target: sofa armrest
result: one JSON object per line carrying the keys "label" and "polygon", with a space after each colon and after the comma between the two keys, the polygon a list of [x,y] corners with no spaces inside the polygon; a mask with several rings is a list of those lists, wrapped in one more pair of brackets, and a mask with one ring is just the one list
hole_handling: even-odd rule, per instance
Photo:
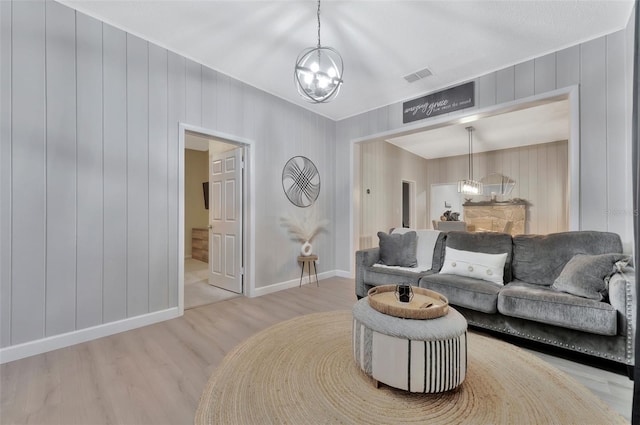
{"label": "sofa armrest", "polygon": [[630,267],[626,267],[614,274],[609,281],[609,296],[610,304],[618,311],[618,333],[626,337],[626,360],[633,362],[636,327],[637,327],[636,306],[637,301],[636,286],[636,277],[634,269]]}
{"label": "sofa armrest", "polygon": [[366,267],[370,267],[379,261],[379,248],[379,247],[356,251],[356,265],[355,282],[356,296],[363,297],[367,296],[367,292],[364,281],[364,271]]}

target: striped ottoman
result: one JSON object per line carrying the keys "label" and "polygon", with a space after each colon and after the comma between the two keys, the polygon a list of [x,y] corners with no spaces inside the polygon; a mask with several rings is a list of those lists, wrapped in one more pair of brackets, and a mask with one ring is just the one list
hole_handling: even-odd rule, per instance
{"label": "striped ottoman", "polygon": [[368,298],[363,298],[353,306],[353,352],[355,360],[362,370],[376,381],[397,388],[412,392],[437,393],[453,389],[464,381],[467,367],[467,323],[464,317],[451,306],[447,315],[439,318],[424,320],[403,319],[383,314],[369,306]]}

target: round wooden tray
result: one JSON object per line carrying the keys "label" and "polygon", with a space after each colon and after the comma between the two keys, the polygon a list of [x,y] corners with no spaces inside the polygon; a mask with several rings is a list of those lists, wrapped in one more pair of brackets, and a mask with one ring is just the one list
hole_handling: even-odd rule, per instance
{"label": "round wooden tray", "polygon": [[411,319],[431,319],[440,317],[446,315],[449,309],[448,300],[445,296],[434,291],[414,286],[412,288],[414,295],[413,299],[407,303],[399,302],[395,295],[396,285],[382,285],[370,289],[368,292],[368,298],[370,306],[380,312],[392,316]]}

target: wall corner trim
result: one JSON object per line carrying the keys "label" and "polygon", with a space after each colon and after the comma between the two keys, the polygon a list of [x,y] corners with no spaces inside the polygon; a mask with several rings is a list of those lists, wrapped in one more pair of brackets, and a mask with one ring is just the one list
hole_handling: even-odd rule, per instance
{"label": "wall corner trim", "polygon": [[0,349],[0,364],[6,363],[39,354],[119,333],[178,317],[182,315],[177,307],[167,309],[142,315],[71,332],[66,333],[7,347]]}
{"label": "wall corner trim", "polygon": [[[286,289],[297,287],[300,285],[300,277],[292,280],[281,282],[262,287],[255,288],[248,297],[252,298],[261,296],[280,291]],[[325,272],[318,273],[318,281],[326,279],[337,276],[337,272],[334,270]],[[315,285],[315,275],[310,281],[309,276],[305,274],[302,280],[302,285],[310,284]]]}
{"label": "wall corner trim", "polygon": [[336,277],[351,279],[354,278],[354,273],[350,272],[351,271],[340,270],[336,270],[335,273],[336,273]]}

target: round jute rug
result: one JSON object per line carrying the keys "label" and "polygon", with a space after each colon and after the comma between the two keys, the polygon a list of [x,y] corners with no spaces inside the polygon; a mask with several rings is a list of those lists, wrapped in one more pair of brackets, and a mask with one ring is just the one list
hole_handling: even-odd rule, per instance
{"label": "round jute rug", "polygon": [[352,319],[350,310],[306,315],[277,324],[247,339],[226,356],[210,378],[201,397],[195,420],[197,425],[212,424],[427,424],[431,425],[458,424],[623,424],[627,422],[577,381],[532,355],[505,342],[470,333],[468,347],[469,360],[466,380],[454,391],[438,394],[414,394],[384,386],[376,389],[371,381],[359,368],[353,359],[351,344]]}

